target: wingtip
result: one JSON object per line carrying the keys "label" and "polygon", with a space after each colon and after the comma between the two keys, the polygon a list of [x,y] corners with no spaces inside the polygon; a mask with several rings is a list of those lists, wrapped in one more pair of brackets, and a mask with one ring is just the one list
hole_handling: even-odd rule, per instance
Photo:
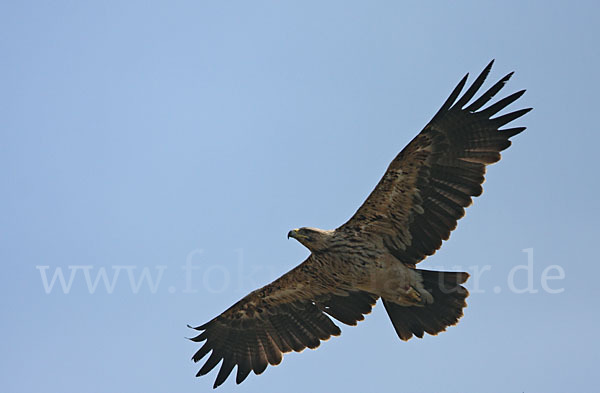
{"label": "wingtip", "polygon": [[520,113],[519,117],[520,117],[528,113],[532,110],[533,110],[533,107],[528,107],[521,110],[517,111],[515,111]]}
{"label": "wingtip", "polygon": [[434,122],[437,118],[450,109],[455,103],[466,83],[469,73],[466,73],[464,77],[460,81],[453,90],[442,106],[434,116],[430,122]]}
{"label": "wingtip", "polygon": [[209,369],[208,370],[207,363],[205,363],[203,367],[200,369],[196,375],[196,377],[200,377],[205,375],[209,373],[214,367],[214,366]]}
{"label": "wingtip", "polygon": [[188,324],[187,323],[187,327],[198,331],[205,330],[211,322],[212,321],[210,321],[206,323],[195,327]]}
{"label": "wingtip", "polygon": [[525,94],[526,90],[527,89],[524,89],[520,90],[515,93],[514,93],[517,97],[518,98],[522,97]]}
{"label": "wingtip", "polygon": [[247,374],[239,376],[241,375],[237,374],[236,377],[236,384],[238,385],[240,384],[248,377],[249,373],[249,371]]}
{"label": "wingtip", "polygon": [[459,82],[454,91],[452,92],[456,94],[456,96],[453,101],[455,101],[466,84],[467,81],[469,76],[469,75],[468,71]]}

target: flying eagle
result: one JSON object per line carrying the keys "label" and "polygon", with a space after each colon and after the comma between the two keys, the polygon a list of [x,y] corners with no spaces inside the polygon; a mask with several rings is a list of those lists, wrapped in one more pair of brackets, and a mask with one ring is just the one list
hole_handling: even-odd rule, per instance
{"label": "flying eagle", "polygon": [[523,109],[499,116],[492,117],[522,96],[524,89],[482,109],[502,88],[513,74],[506,75],[473,102],[468,104],[482,85],[492,66],[493,60],[459,99],[460,94],[467,81],[468,74],[462,79],[430,122],[394,159],[378,184],[363,204],[349,221],[333,231],[306,227],[292,230],[288,234],[310,250],[311,254],[304,262],[271,283],[250,293],[214,319],[194,329],[202,332],[191,341],[205,342],[192,358],[196,363],[212,352],[196,376],[205,375],[222,361],[213,388],[221,385],[237,365],[236,383],[242,383],[250,373],[261,374],[269,364],[278,365],[286,352],[317,348],[321,342],[342,333],[330,317],[348,325],[355,325],[367,315],[380,297],[400,340],[407,340],[414,336],[422,338],[425,333],[434,335],[457,323],[463,312],[468,292],[462,285],[470,275],[465,272],[442,272],[416,269],[416,264],[435,253],[448,238],[474,197],[481,195],[486,165],[500,161],[500,152],[511,145],[509,139],[523,131],[525,127],[499,129],[532,109]]}

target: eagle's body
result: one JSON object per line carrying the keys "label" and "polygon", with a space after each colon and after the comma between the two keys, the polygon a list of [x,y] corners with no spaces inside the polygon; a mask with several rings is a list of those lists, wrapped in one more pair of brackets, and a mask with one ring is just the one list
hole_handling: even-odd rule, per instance
{"label": "eagle's body", "polygon": [[[417,305],[432,300],[431,296],[423,286],[419,275],[415,270],[397,259],[375,240],[366,239],[353,232],[342,230],[325,231],[311,228],[302,228],[290,232],[288,236],[296,238],[313,253],[314,258],[309,258],[300,266],[301,270],[307,274],[308,285],[314,288],[315,283],[323,283],[325,291],[330,292],[332,288],[345,291],[352,291],[359,289],[407,305]],[[308,239],[302,237],[300,232],[308,233]],[[314,242],[319,246],[313,248],[313,238],[319,239]]]}
{"label": "eagle's body", "polygon": [[251,371],[260,375],[269,364],[275,365],[281,362],[283,353],[318,347],[321,341],[341,332],[329,316],[349,325],[355,325],[370,311],[380,297],[398,335],[403,341],[427,333],[434,335],[457,323],[466,305],[467,290],[460,285],[468,279],[468,274],[461,272],[439,272],[416,269],[416,264],[435,252],[448,237],[474,196],[481,195],[486,165],[499,161],[501,151],[510,146],[509,138],[523,131],[524,127],[500,129],[504,125],[521,116],[531,109],[524,109],[496,117],[492,117],[522,95],[524,91],[517,92],[485,108],[481,109],[501,89],[513,73],[506,76],[467,106],[483,83],[491,68],[491,62],[464,94],[459,98],[467,77],[462,80],[432,120],[395,158],[374,190],[350,220],[335,230],[302,228],[290,231],[288,236],[296,239],[311,251],[311,255],[302,263],[270,284],[252,292],[211,321],[194,329],[202,331],[193,341],[207,341],[192,358],[197,362],[210,352],[210,356],[197,375],[205,375],[223,360],[214,387],[220,385],[237,365],[237,383],[242,382]]}

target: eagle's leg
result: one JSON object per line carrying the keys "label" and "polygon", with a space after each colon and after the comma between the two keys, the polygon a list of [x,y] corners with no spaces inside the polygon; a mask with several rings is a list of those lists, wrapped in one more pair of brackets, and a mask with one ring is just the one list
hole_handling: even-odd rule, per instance
{"label": "eagle's leg", "polygon": [[433,297],[430,292],[425,289],[421,275],[415,269],[400,262],[391,256],[386,256],[378,263],[376,268],[372,272],[369,287],[364,289],[403,306],[421,306],[433,303]]}
{"label": "eagle's leg", "polygon": [[411,286],[410,285],[408,289],[406,292],[406,297],[410,299],[415,301],[417,303],[422,303],[423,297],[420,293],[415,287]]}

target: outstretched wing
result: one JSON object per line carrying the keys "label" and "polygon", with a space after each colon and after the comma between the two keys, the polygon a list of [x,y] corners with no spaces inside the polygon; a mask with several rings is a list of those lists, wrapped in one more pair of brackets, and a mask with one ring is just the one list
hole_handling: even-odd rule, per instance
{"label": "outstretched wing", "polygon": [[222,384],[237,364],[237,372],[236,383],[241,383],[251,371],[259,375],[265,370],[268,364],[277,365],[282,361],[282,355],[293,350],[299,352],[306,348],[316,349],[322,340],[326,340],[341,333],[339,327],[334,324],[327,314],[348,325],[354,325],[370,312],[378,297],[363,291],[343,291],[329,286],[320,279],[318,275],[311,273],[315,257],[311,255],[305,262],[265,287],[252,292],[211,321],[194,329],[202,332],[191,341],[199,342],[206,341],[192,358],[195,363],[213,351],[196,376],[205,375],[223,360],[214,384],[214,388]]}
{"label": "outstretched wing", "polygon": [[526,90],[517,92],[481,110],[499,91],[513,74],[508,74],[473,102],[466,106],[482,85],[492,66],[493,60],[477,78],[462,97],[458,97],[467,80],[468,74],[463,78],[431,121],[395,158],[374,190],[350,220],[340,227],[337,231],[351,231],[380,240],[387,249],[400,260],[408,264],[414,264],[433,254],[450,235],[451,231],[456,228],[457,222],[465,213],[464,209],[472,203],[472,197],[481,195],[486,165],[500,161],[500,152],[510,146],[509,138],[523,131],[525,127],[499,129],[505,125],[527,113],[531,108],[519,110],[497,117],[491,118],[520,97]]}

